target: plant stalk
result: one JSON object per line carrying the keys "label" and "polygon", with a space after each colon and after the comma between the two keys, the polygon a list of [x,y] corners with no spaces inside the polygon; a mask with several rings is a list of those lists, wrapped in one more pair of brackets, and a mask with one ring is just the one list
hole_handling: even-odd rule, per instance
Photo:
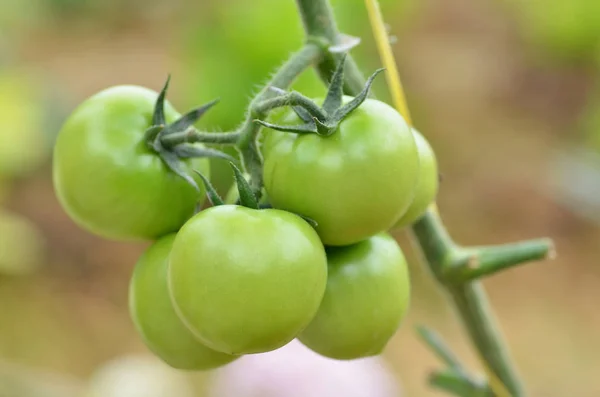
{"label": "plant stalk", "polygon": [[[297,5],[302,19],[303,25],[309,39],[314,38],[327,42],[330,46],[338,44],[341,36],[336,23],[330,3],[322,0],[296,0]],[[344,91],[348,93],[357,93],[361,91],[364,86],[364,78],[355,61],[349,57],[346,62],[344,73],[346,77],[344,85]],[[338,64],[341,59],[342,54],[327,53],[318,64],[316,69],[323,81],[328,82],[335,71]]]}

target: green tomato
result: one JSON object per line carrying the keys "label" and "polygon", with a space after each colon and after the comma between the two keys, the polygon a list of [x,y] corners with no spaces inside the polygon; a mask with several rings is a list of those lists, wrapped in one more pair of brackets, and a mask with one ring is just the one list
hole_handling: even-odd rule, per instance
{"label": "green tomato", "polygon": [[169,274],[171,296],[177,311],[186,324],[204,344],[216,350],[231,354],[259,353],[276,349],[290,342],[310,322],[317,310],[325,290],[327,275],[327,263],[324,248],[314,230],[301,218],[288,212],[273,209],[257,210],[231,205],[222,205],[202,211],[185,224],[176,237],[171,254]]}
{"label": "green tomato", "polygon": [[165,362],[174,368],[189,370],[202,370],[215,368],[233,361],[236,357],[215,351],[206,347],[198,341],[180,319],[174,309],[170,298],[167,279],[169,255],[175,238],[175,233],[162,238],[156,242],[145,252],[136,265],[130,285],[129,296],[129,303],[131,316],[136,327],[148,347]]}
{"label": "green tomato", "polygon": [[314,351],[327,357],[344,360],[353,359],[380,354],[390,339],[395,333],[408,308],[410,295],[410,283],[407,265],[401,249],[393,238],[386,234],[380,234],[352,246],[327,248],[328,266],[329,271],[326,292],[318,312],[311,323],[299,336],[300,341]]}
{"label": "green tomato", "polygon": [[[408,125],[399,113],[390,106],[377,100],[367,99],[362,105],[342,121],[337,131],[327,137],[310,134],[301,135],[276,131],[268,131],[263,144],[265,189],[273,206],[312,218],[318,223],[317,231],[325,245],[346,245],[355,243],[392,227],[408,207],[413,197],[418,175],[419,159],[414,137]],[[282,122],[300,124],[298,117],[289,109]]]}
{"label": "green tomato", "polygon": [[422,216],[429,206],[434,200],[437,194],[439,182],[438,168],[435,153],[425,138],[417,131],[413,129],[419,155],[419,164],[420,162],[418,181],[413,199],[407,211],[396,224],[394,228],[399,228],[404,227],[413,223]]}
{"label": "green tomato", "polygon": [[[119,239],[153,239],[175,231],[193,215],[197,202],[204,194],[204,190],[197,191],[179,176],[169,170],[160,157],[149,149],[144,141],[144,132],[151,126],[154,105],[158,93],[145,88],[134,86],[117,86],[105,90],[84,101],[71,115],[59,133],[54,151],[53,172],[54,185],[58,198],[68,214],[80,225],[90,231],[105,237]],[[197,170],[208,176],[209,167],[207,159],[194,159],[183,162],[190,174],[195,176],[191,169]],[[180,117],[170,104],[165,104],[166,122],[171,122]],[[204,186],[198,177],[198,186]]]}

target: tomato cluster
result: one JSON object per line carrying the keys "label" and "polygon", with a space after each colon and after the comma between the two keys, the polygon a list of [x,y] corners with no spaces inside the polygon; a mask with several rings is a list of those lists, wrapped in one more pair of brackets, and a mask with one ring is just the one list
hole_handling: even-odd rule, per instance
{"label": "tomato cluster", "polygon": [[[333,78],[327,99],[306,103],[307,109],[288,106],[266,121],[259,147],[262,153],[265,197],[260,202],[241,172],[233,163],[240,198],[230,197],[231,204],[223,204],[208,180],[207,150],[186,141],[169,146],[163,137],[187,135],[191,124],[202,112],[180,116],[164,99],[163,95],[141,87],[121,86],[107,89],[86,100],[69,118],[58,137],[54,154],[53,173],[56,192],[67,213],[81,226],[101,236],[113,238],[155,240],[136,264],[130,286],[130,313],[147,347],[171,366],[182,369],[209,369],[223,365],[242,355],[276,350],[296,338],[317,353],[331,358],[347,360],[379,354],[396,331],[408,308],[410,285],[406,261],[398,244],[386,231],[413,223],[433,201],[438,187],[437,167],[432,149],[422,136],[411,129],[398,112],[383,102],[367,98],[369,85],[355,98],[341,96],[341,73]],[[214,205],[201,211],[195,210],[206,190]]]}

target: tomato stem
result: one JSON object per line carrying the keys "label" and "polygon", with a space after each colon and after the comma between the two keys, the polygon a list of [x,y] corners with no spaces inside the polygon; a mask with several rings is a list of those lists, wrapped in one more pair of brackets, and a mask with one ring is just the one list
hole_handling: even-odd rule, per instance
{"label": "tomato stem", "polygon": [[[302,19],[303,25],[308,37],[319,38],[328,42],[330,46],[334,46],[342,44],[343,38],[338,29],[333,14],[332,9],[328,1],[320,0],[296,0],[297,6]],[[345,71],[344,92],[356,94],[361,91],[364,85],[364,78],[355,61],[350,57],[348,57]],[[317,70],[320,76],[324,81],[329,82],[335,71],[339,62],[344,55],[340,53],[327,52],[317,65]]]}
{"label": "tomato stem", "polygon": [[453,267],[447,276],[457,281],[465,282],[486,277],[501,271],[527,262],[546,259],[554,257],[554,248],[551,239],[537,239],[507,244],[471,248],[472,254],[465,256],[460,260],[454,263]]}
{"label": "tomato stem", "polygon": [[239,138],[240,134],[239,132],[220,133],[213,133],[201,132],[190,126],[186,131],[164,135],[161,139],[162,146],[169,148],[184,143],[200,143],[215,144],[232,145],[236,143]]}
{"label": "tomato stem", "polygon": [[261,107],[261,103],[277,95],[278,89],[287,89],[300,74],[323,56],[324,48],[317,40],[309,40],[299,51],[292,55],[288,61],[277,71],[270,81],[255,97],[251,102],[245,120],[237,132],[239,136],[235,146],[241,154],[244,167],[250,175],[250,186],[259,201],[261,196],[263,183],[262,170],[262,158],[256,140],[262,126],[254,121],[265,119],[272,108]]}

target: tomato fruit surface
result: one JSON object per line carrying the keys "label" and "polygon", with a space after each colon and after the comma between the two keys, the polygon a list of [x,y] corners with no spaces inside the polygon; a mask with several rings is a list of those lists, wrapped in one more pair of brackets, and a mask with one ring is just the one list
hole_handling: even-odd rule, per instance
{"label": "tomato fruit surface", "polygon": [[177,311],[188,327],[209,347],[230,354],[258,353],[273,350],[290,342],[311,320],[318,308],[325,290],[327,271],[325,251],[314,229],[299,216],[275,209],[256,210],[234,205],[222,205],[200,212],[184,225],[175,239],[170,261],[169,278],[171,296]]}
{"label": "tomato fruit surface", "polygon": [[[368,99],[341,122],[338,128],[332,135],[325,137],[314,134],[296,134],[270,130],[266,131],[263,145],[265,189],[273,206],[312,218],[318,223],[317,231],[325,245],[346,245],[355,243],[392,227],[408,207],[413,197],[419,169],[419,159],[414,137],[402,116],[390,106],[377,100]],[[279,124],[301,124],[299,118],[290,110],[280,119]]]}
{"label": "tomato fruit surface", "polygon": [[327,248],[328,266],[329,271],[326,292],[318,312],[310,324],[299,336],[299,340],[309,348],[322,355],[336,359],[353,359],[380,354],[389,340],[395,333],[408,309],[410,293],[410,283],[407,265],[401,249],[393,238],[386,234],[380,234],[352,246]]}
{"label": "tomato fruit surface", "polygon": [[169,255],[175,238],[175,234],[171,234],[160,239],[147,249],[136,265],[130,285],[129,296],[129,306],[132,319],[147,346],[160,358],[172,367],[179,369],[192,370],[203,370],[215,368],[233,361],[236,357],[212,350],[202,344],[183,323],[174,310],[169,293],[167,280]]}
{"label": "tomato fruit surface", "polygon": [[413,223],[422,216],[432,202],[434,201],[438,191],[439,183],[439,177],[436,157],[432,148],[424,136],[417,131],[413,129],[419,155],[419,174],[414,196],[412,201],[408,209],[394,227],[399,228],[407,226]]}
{"label": "tomato fruit surface", "polygon": [[[204,194],[203,188],[198,192],[181,178],[169,170],[160,157],[149,149],[144,140],[144,132],[151,126],[154,104],[158,94],[152,90],[135,86],[116,86],[100,92],[83,102],[71,115],[60,132],[54,149],[53,176],[56,193],[66,212],[80,225],[90,231],[107,238],[124,239],[153,239],[175,231],[193,215],[196,204]],[[192,159],[184,162],[188,170],[194,169],[208,175],[208,161],[204,159]],[[170,104],[165,103],[166,122],[171,122],[180,117]],[[197,184],[203,186],[198,177]]]}

